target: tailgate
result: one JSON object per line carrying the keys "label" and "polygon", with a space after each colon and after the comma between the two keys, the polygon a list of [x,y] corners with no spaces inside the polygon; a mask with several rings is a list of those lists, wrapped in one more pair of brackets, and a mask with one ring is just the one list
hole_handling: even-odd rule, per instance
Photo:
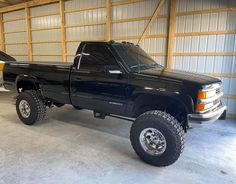
{"label": "tailgate", "polygon": [[4,62],[0,61],[0,86],[2,86],[3,79],[2,75],[3,77],[3,72]]}
{"label": "tailgate", "polygon": [[4,64],[4,62],[0,61],[0,72],[4,71],[3,70]]}

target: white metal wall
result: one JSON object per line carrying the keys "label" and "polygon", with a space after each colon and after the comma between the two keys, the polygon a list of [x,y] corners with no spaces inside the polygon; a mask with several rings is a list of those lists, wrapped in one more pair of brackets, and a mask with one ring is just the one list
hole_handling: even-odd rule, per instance
{"label": "white metal wall", "polygon": [[[69,62],[73,62],[73,57],[80,42],[80,41],[85,40],[97,40],[101,41],[105,40],[105,21],[106,17],[105,0],[91,0],[83,1],[73,0],[71,1],[66,1],[65,4],[65,17],[66,37],[67,45],[66,43],[67,51],[67,61]],[[101,8],[96,8],[89,10],[87,10],[89,6],[91,8],[95,7],[99,7]]]}
{"label": "white metal wall", "polygon": [[[223,80],[223,90],[225,94],[225,101],[228,106],[228,112],[231,114],[236,114],[236,23],[236,0],[177,0],[176,11],[174,49],[173,68],[201,73],[215,74]],[[106,28],[106,0],[71,0],[65,2],[65,18],[66,50],[67,62],[73,62],[73,57],[80,42],[86,40],[96,40],[100,41],[105,40]],[[47,5],[30,8],[30,17],[32,40],[33,61],[54,61],[59,62],[63,60],[62,55],[61,20],[59,3]],[[114,4],[125,0],[112,0],[111,15],[111,39],[118,41],[128,41],[137,43],[146,26],[158,4],[160,0],[141,0],[134,3]],[[5,43],[7,53],[14,56],[18,61],[28,60],[27,41],[25,14],[24,10],[21,10],[3,14]],[[160,13],[143,41],[140,45],[160,64],[166,65],[168,25],[169,5],[170,0],[166,0],[162,8]],[[235,7],[229,11],[224,9]],[[231,30],[231,34],[223,33]],[[208,10],[217,10],[221,10],[211,12]]]}
{"label": "white metal wall", "polygon": [[33,60],[36,61],[49,61],[60,62],[62,61],[61,52],[61,42],[60,25],[59,4],[57,3],[53,4],[42,6],[30,8],[30,18],[31,28],[32,40]]}
{"label": "white metal wall", "polygon": [[[24,19],[25,17],[24,10],[18,10],[20,11],[16,11],[3,14],[4,28],[5,44],[6,52],[8,53],[20,61],[23,60],[28,60],[28,53],[26,41],[26,24]],[[15,20],[13,21],[10,20]]]}
{"label": "white metal wall", "polygon": [[[174,56],[173,68],[183,70],[201,73],[214,74],[230,75],[236,73],[236,34],[217,34],[218,31],[236,31],[236,12],[226,12],[206,13],[192,15],[178,16],[177,15],[175,25],[175,33],[209,32],[216,32],[216,34],[191,36],[179,36],[175,37],[174,53],[179,53],[223,53],[218,55],[206,56]],[[214,0],[209,1],[203,0],[177,0],[177,13],[191,11],[213,9],[220,8],[235,7],[236,1],[226,0],[222,1]],[[224,100],[228,107],[228,114],[236,114],[236,98],[231,98],[236,96],[236,77],[219,77],[223,82],[223,91],[225,95]]]}
{"label": "white metal wall", "polygon": [[[147,1],[131,4],[116,6],[112,7],[111,15],[113,23],[111,27],[112,33],[111,31],[112,39],[122,41],[122,40],[132,42],[136,44],[138,41],[138,39],[143,32],[146,26],[157,6],[159,2],[158,0],[147,0]],[[168,0],[167,0],[163,6],[159,15],[159,18],[156,19],[148,34],[153,36],[153,38],[147,38],[139,45],[144,49],[153,56],[153,57],[159,64],[165,65],[166,55],[167,40],[168,26],[168,19],[166,16],[168,13]],[[133,19],[136,18],[141,18],[136,21],[129,21],[126,19]],[[129,39],[133,37],[137,39]],[[117,0],[112,2],[118,2]],[[145,18],[147,20],[141,20]]]}

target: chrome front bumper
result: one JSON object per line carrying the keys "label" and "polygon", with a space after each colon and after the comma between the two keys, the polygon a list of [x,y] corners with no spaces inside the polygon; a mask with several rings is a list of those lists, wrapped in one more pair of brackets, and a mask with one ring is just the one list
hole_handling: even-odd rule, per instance
{"label": "chrome front bumper", "polygon": [[188,114],[188,122],[191,123],[197,123],[201,124],[204,123],[208,123],[213,122],[219,119],[224,112],[225,112],[227,108],[225,104],[222,101],[221,104],[217,107],[211,111],[205,113],[199,114],[195,113],[197,114]]}

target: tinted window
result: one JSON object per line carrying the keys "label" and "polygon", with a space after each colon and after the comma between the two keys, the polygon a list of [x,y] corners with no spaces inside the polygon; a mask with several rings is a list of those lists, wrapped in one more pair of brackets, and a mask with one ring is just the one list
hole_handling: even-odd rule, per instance
{"label": "tinted window", "polygon": [[119,55],[126,64],[130,69],[132,71],[137,71],[150,68],[153,67],[161,67],[161,65],[159,65],[143,50],[138,46],[133,45],[121,44],[114,44],[113,46],[118,53]]}
{"label": "tinted window", "polygon": [[80,65],[80,69],[99,70],[104,69],[105,66],[110,65],[117,65],[116,61],[111,52],[108,48],[107,46],[98,44],[87,44],[84,49],[83,54]]}

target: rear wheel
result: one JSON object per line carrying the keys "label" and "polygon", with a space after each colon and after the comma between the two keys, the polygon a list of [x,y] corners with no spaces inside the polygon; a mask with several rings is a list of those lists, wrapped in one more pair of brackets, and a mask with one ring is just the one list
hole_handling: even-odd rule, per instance
{"label": "rear wheel", "polygon": [[19,94],[16,101],[16,110],[19,118],[24,124],[29,125],[33,125],[35,122],[40,121],[44,119],[46,114],[46,106],[40,97],[40,96],[36,91],[30,90],[29,91],[25,91]]}
{"label": "rear wheel", "polygon": [[157,166],[167,166],[173,164],[179,157],[184,147],[184,133],[183,129],[176,119],[169,114],[165,112],[154,110],[156,111],[149,111],[141,115],[136,119],[131,128],[130,135],[131,143],[135,151],[140,158],[144,161],[152,165]]}

